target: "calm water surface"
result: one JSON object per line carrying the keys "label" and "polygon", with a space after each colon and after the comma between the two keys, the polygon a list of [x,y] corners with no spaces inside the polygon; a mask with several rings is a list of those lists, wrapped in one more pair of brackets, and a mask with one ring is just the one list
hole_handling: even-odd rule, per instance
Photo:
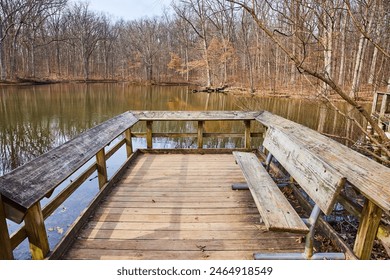
{"label": "calm water surface", "polygon": [[[8,172],[78,135],[82,132],[112,117],[129,110],[252,110],[267,110],[312,128],[329,134],[359,138],[352,129],[347,132],[345,120],[333,110],[318,102],[306,100],[279,98],[241,98],[219,93],[193,93],[186,87],[148,87],[123,84],[58,84],[56,85],[5,87],[0,87],[0,175]],[[96,176],[92,175],[90,179],[63,204],[46,222],[51,249],[59,241],[68,227],[97,192]],[[167,123],[154,124],[155,131],[164,130],[168,132],[196,132],[196,123]],[[192,147],[196,142],[192,140],[166,140],[156,139],[154,145],[158,147]],[[241,147],[242,139],[217,139],[205,143],[207,147]],[[107,162],[109,177],[124,159],[124,153]],[[29,258],[27,242],[23,242],[14,253],[16,258],[23,259]],[[134,148],[146,147],[145,139],[137,139],[133,141]],[[206,125],[206,131],[218,130],[220,123]],[[232,125],[225,129],[237,132],[244,128]],[[340,103],[336,105],[345,113],[348,109],[346,104]],[[10,232],[14,231],[19,226],[9,222]],[[136,129],[145,130],[141,125]],[[77,173],[68,179],[76,178]],[[55,192],[61,191],[61,185]],[[43,206],[48,201],[42,201]]]}

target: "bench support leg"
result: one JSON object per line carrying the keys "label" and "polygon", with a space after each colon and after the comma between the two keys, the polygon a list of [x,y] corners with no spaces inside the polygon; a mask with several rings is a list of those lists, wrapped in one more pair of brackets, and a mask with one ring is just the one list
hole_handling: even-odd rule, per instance
{"label": "bench support leg", "polygon": [[0,260],[11,260],[14,258],[11,246],[11,243],[7,225],[5,211],[2,200],[1,195],[0,194]]}
{"label": "bench support leg", "polygon": [[24,220],[25,222],[25,227],[30,245],[30,249],[33,260],[37,260],[44,259],[50,251],[47,234],[46,232],[43,215],[41,209],[40,203],[39,202],[34,205],[28,210]]}
{"label": "bench support leg", "polygon": [[320,208],[316,205],[315,205],[309,218],[303,221],[309,226],[310,230],[306,236],[305,249],[304,253],[273,253],[269,254],[261,253],[254,253],[254,260],[321,260],[325,259],[330,260],[345,260],[345,253],[313,253],[313,249],[315,226],[317,221],[321,213]]}
{"label": "bench support leg", "polygon": [[249,190],[248,184],[246,183],[236,183],[232,184],[232,190]]}
{"label": "bench support leg", "polygon": [[359,227],[354,247],[354,252],[358,258],[366,260],[370,259],[373,246],[380,222],[382,214],[382,209],[381,209],[369,200],[367,199],[364,205],[362,213],[360,220]]}
{"label": "bench support leg", "polygon": [[270,153],[269,153],[266,159],[265,166],[265,167],[267,171],[268,173],[270,169],[270,165],[272,161],[273,155]]}

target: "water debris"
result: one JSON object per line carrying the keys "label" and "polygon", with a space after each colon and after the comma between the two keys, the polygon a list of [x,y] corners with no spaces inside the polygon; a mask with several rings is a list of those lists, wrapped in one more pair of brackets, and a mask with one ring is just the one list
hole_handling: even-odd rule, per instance
{"label": "water debris", "polygon": [[64,229],[60,227],[56,226],[58,227],[53,228],[55,227],[48,228],[48,231],[51,232],[55,231],[59,234],[62,235],[64,233]]}

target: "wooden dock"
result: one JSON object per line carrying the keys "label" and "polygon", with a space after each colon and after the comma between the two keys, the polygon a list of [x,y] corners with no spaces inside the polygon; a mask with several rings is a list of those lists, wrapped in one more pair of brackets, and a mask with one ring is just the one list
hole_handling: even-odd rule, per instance
{"label": "wooden dock", "polygon": [[264,224],[260,222],[260,217],[249,191],[232,191],[231,184],[245,180],[231,154],[187,154],[142,154],[137,159],[83,230],[65,257],[70,259],[252,259],[254,251],[294,252],[303,248],[304,244],[298,242],[300,235],[265,231]]}
{"label": "wooden dock", "polygon": [[[283,135],[288,141],[280,141],[279,146],[290,142],[291,155],[299,157],[305,168],[300,168],[298,183],[307,181],[308,187],[314,186],[315,193],[326,185],[316,183],[317,179],[329,181],[329,170],[338,170],[346,185],[365,197],[364,205],[357,205],[347,197],[337,191],[334,198],[361,221],[353,250],[346,245],[322,218],[319,222],[321,229],[333,234],[335,241],[348,258],[369,259],[375,237],[390,249],[389,229],[381,220],[382,215],[390,215],[390,174],[389,169],[312,130],[267,112],[216,112],[185,112],[146,111],[142,112],[126,112],[91,129],[62,145],[1,177],[0,182],[0,259],[14,259],[13,252],[20,243],[28,239],[32,259],[252,259],[255,252],[280,252],[284,253],[301,252],[305,245],[301,242],[303,234],[269,231],[260,219],[260,215],[250,191],[232,191],[232,184],[244,182],[244,177],[232,154],[233,151],[254,152],[263,158],[262,147],[251,140],[256,137],[262,139],[276,135]],[[87,180],[97,174],[99,192],[87,207],[67,230],[62,239],[54,248],[50,248],[45,221],[58,208]],[[192,138],[197,148],[187,149],[154,149],[155,138]],[[209,147],[205,138],[228,138],[242,138],[243,146],[232,149]],[[189,131],[154,131],[152,122],[187,122]],[[125,161],[110,178],[107,173],[107,162],[115,153],[125,153]],[[146,149],[133,150],[132,142],[135,137],[146,137]],[[20,229],[10,235],[7,226],[7,219],[22,225]],[[220,131],[208,131],[207,122],[221,122]],[[145,131],[132,131],[137,123],[145,123]],[[55,189],[66,180],[70,183],[53,196]],[[240,131],[226,124],[232,122],[240,124]],[[76,172],[80,175],[69,182],[68,177]],[[49,197],[49,201],[43,208],[40,201]],[[299,190],[295,184],[289,184],[292,190]],[[279,156],[276,146],[276,158],[283,158],[284,152]],[[278,168],[271,162],[273,173]],[[317,172],[312,172],[313,163],[316,167]],[[284,165],[284,170],[294,171]],[[333,209],[327,209],[323,212],[327,214]],[[288,160],[279,163],[290,164]]]}

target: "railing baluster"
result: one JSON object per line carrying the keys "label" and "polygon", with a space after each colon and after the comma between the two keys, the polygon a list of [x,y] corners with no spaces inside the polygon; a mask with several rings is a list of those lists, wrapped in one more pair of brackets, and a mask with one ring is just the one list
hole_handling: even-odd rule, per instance
{"label": "railing baluster", "polygon": [[47,234],[44,222],[44,220],[40,204],[40,202],[35,203],[29,210],[28,208],[24,221],[25,223],[25,227],[30,246],[30,250],[33,260],[39,260],[44,259],[50,251]]}
{"label": "railing baluster", "polygon": [[10,238],[6,221],[5,209],[4,208],[1,196],[0,194],[0,259],[3,260],[11,260],[13,259],[13,255]]}
{"label": "railing baluster", "polygon": [[245,127],[245,148],[250,149],[251,147],[251,122],[250,120],[246,120],[244,121]]}
{"label": "railing baluster", "polygon": [[147,144],[147,149],[151,149],[153,148],[152,139],[152,126],[153,122],[152,121],[148,121],[146,122],[147,128],[147,138],[146,136]]}
{"label": "railing baluster", "polygon": [[130,157],[133,152],[132,139],[131,133],[131,129],[130,128],[125,131],[126,147],[127,157]]}
{"label": "railing baluster", "polygon": [[107,172],[105,154],[104,148],[103,148],[96,154],[97,168],[99,185],[99,189],[102,189],[104,185],[108,182]]}
{"label": "railing baluster", "polygon": [[203,141],[204,125],[204,121],[198,121],[198,149],[203,149]]}

